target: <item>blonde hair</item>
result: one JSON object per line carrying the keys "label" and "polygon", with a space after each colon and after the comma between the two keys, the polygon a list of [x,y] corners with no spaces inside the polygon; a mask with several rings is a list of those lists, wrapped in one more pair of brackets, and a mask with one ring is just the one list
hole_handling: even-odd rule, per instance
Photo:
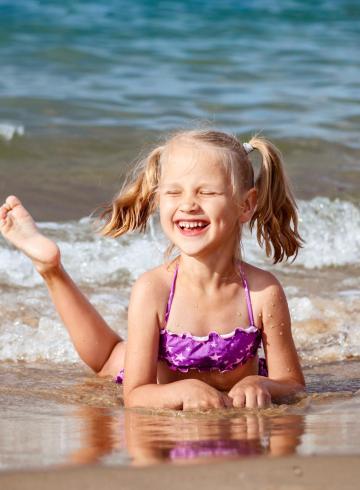
{"label": "blonde hair", "polygon": [[256,136],[250,139],[249,144],[261,154],[262,162],[258,176],[254,181],[254,171],[249,157],[240,142],[232,135],[223,132],[210,130],[194,130],[175,133],[161,146],[157,147],[143,160],[138,164],[133,175],[127,180],[119,193],[100,215],[106,221],[101,231],[104,236],[117,237],[129,231],[145,231],[148,220],[157,208],[157,190],[161,175],[161,167],[164,163],[170,146],[179,142],[188,142],[194,145],[200,145],[217,152],[219,159],[227,170],[232,186],[234,198],[239,198],[245,192],[254,187],[257,189],[257,204],[249,225],[252,231],[256,224],[256,233],[258,242],[265,250],[267,256],[272,256],[274,264],[292,256],[296,257],[299,249],[302,245],[302,239],[298,232],[297,207],[284,170],[280,152],[272,143],[264,138]]}

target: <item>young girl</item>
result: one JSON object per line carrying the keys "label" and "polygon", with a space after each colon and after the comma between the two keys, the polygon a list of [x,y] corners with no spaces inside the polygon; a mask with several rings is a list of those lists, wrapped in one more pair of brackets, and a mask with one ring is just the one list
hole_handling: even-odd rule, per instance
{"label": "young girl", "polygon": [[[142,275],[135,283],[130,300],[128,322],[128,339],[126,343],[113,332],[79,290],[62,267],[58,247],[40,233],[31,217],[16,197],[10,195],[0,210],[0,228],[3,236],[29,256],[47,284],[52,299],[81,358],[98,374],[116,376],[119,383],[124,378],[124,398],[126,407],[157,407],[177,409],[240,407],[267,407],[273,399],[304,390],[304,380],[291,334],[289,310],[282,287],[272,274],[244,262],[241,257],[240,243],[243,226],[247,223],[257,231],[257,239],[276,263],[296,255],[302,242],[297,230],[296,206],[285,176],[279,152],[269,141],[256,137],[241,145],[233,136],[221,132],[204,130],[177,133],[163,145],[153,150],[141,164],[134,176],[103,213],[106,222],[102,231],[105,236],[117,237],[129,231],[144,230],[151,215],[158,209],[163,231],[178,253],[174,259]],[[256,180],[248,154],[254,150],[260,151],[263,165]],[[257,351],[262,341],[267,361],[258,358]]]}

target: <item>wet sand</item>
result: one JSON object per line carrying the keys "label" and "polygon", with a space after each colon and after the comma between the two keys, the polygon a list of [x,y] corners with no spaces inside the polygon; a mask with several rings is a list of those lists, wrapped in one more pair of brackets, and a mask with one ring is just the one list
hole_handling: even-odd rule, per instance
{"label": "wet sand", "polygon": [[88,490],[103,488],[108,490],[121,488],[130,489],[148,488],[150,490],[161,489],[184,490],[198,488],[230,490],[240,488],[245,490],[250,489],[276,490],[287,489],[340,489],[344,490],[357,488],[360,476],[359,458],[355,456],[337,457],[332,456],[318,457],[295,457],[271,459],[265,458],[253,460],[225,462],[213,465],[202,464],[197,466],[180,467],[165,465],[147,468],[112,468],[94,467],[68,468],[51,471],[11,472],[0,474],[0,488],[15,490],[38,489],[69,490],[83,488]]}

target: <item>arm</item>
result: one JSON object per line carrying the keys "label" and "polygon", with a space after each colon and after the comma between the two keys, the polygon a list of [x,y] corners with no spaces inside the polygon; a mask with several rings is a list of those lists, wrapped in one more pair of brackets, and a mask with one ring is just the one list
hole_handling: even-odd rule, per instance
{"label": "arm", "polygon": [[180,409],[205,408],[218,408],[232,405],[231,401],[226,394],[220,392],[200,380],[192,379],[185,379],[162,385],[157,384],[157,369],[161,316],[163,306],[166,302],[163,292],[164,288],[153,270],[144,274],[135,284],[132,291],[129,307],[128,337],[125,360],[124,397],[125,408],[140,407]]}
{"label": "arm", "polygon": [[268,368],[268,377],[254,375],[247,377],[235,384],[229,393],[237,406],[267,406],[271,400],[304,391],[305,383],[291,332],[291,320],[285,295],[282,287],[272,275],[267,273],[267,283],[261,291],[263,298],[261,314],[263,321],[263,342]]}
{"label": "arm", "polygon": [[[108,326],[95,309],[87,300],[64,270],[61,264],[59,249],[55,243],[40,233],[33,219],[16,196],[8,196],[5,203],[0,207],[0,232],[6,239],[30,258],[37,271],[41,274],[47,285],[51,297],[57,310],[61,317],[80,356],[94,371],[99,372],[108,364],[111,356],[113,363],[115,357],[119,358],[119,351],[123,349],[123,345],[119,344],[121,340]],[[115,349],[117,345],[121,349]]]}
{"label": "arm", "polygon": [[92,369],[98,373],[103,370],[121,339],[107,324],[101,316],[79,289],[63,268],[60,261],[54,266],[41,274],[48,288],[50,296],[60,316],[68,331],[72,341],[81,359]]}
{"label": "arm", "polygon": [[161,386],[157,384],[157,363],[160,332],[159,328],[160,324],[158,312],[159,304],[157,295],[162,295],[153,270],[142,275],[134,284],[131,294],[128,313],[128,336],[125,360],[124,399],[125,407],[159,407],[176,408],[180,405],[181,401],[167,385]]}

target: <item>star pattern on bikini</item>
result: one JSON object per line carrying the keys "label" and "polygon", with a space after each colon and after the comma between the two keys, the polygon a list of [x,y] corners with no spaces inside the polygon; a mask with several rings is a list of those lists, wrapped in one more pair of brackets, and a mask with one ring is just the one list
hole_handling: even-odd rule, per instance
{"label": "star pattern on bikini", "polygon": [[178,353],[175,357],[175,360],[178,361],[182,361],[186,359],[182,353],[179,354]]}

